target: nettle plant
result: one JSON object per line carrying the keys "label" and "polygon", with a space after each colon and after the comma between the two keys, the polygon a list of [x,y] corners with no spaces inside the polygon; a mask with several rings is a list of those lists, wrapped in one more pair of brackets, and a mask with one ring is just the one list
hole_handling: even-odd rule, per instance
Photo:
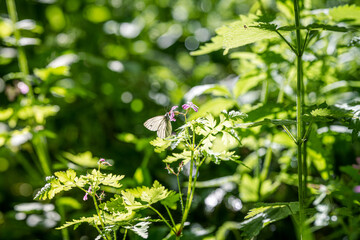
{"label": "nettle plant", "polygon": [[[87,223],[96,228],[99,233],[98,238],[109,239],[117,239],[118,229],[123,229],[123,239],[127,238],[127,230],[131,230],[143,238],[147,238],[149,225],[153,222],[163,222],[169,229],[168,239],[172,236],[179,240],[183,235],[183,231],[193,200],[200,168],[204,162],[213,162],[218,165],[223,161],[233,161],[238,162],[239,156],[233,151],[227,151],[217,152],[213,151],[215,142],[220,136],[223,143],[238,146],[240,142],[240,138],[234,129],[247,115],[237,111],[223,111],[217,120],[211,114],[188,121],[186,116],[191,109],[198,111],[197,106],[192,103],[183,104],[184,112],[175,111],[176,107],[173,107],[171,111],[164,116],[175,122],[177,115],[185,118],[185,123],[177,129],[175,134],[165,138],[157,138],[151,142],[157,153],[168,149],[174,152],[163,160],[166,164],[166,170],[177,178],[179,193],[168,190],[157,181],[154,182],[152,187],[139,187],[132,189],[122,189],[121,180],[125,177],[121,175],[114,175],[101,172],[101,166],[110,164],[104,159],[100,159],[98,169],[94,169],[85,175],[79,175],[73,170],[55,172],[53,176],[46,178],[46,184],[34,198],[38,200],[52,199],[57,194],[77,187],[84,192],[83,201],[92,199],[96,213],[90,217],[83,217],[68,222],[56,229],[63,229],[75,225],[75,229],[80,223]],[[188,166],[187,194],[183,195],[181,186],[179,175],[184,170],[184,166]],[[182,216],[180,222],[176,223],[170,210],[176,210],[179,200]],[[164,217],[160,210],[156,209],[156,203],[160,203],[166,210],[169,218]],[[147,209],[152,210],[160,218],[154,219],[148,215]],[[105,191],[116,194],[111,198],[105,197]],[[175,171],[173,165],[176,164]]]}

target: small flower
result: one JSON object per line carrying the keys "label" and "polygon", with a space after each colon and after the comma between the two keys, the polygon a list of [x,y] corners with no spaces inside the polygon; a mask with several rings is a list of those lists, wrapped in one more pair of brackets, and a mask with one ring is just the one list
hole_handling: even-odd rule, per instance
{"label": "small flower", "polygon": [[88,199],[88,194],[91,193],[91,187],[90,185],[86,193],[83,198],[83,201],[87,201]]}
{"label": "small flower", "polygon": [[188,102],[187,104],[182,105],[182,108],[185,110],[190,109],[188,108],[192,108],[195,112],[198,112],[198,107],[194,104],[192,102]]}
{"label": "small flower", "polygon": [[109,166],[113,166],[103,158],[101,158],[98,162],[98,164],[108,165]]}
{"label": "small flower", "polygon": [[174,110],[178,108],[178,106],[173,106],[169,112],[168,114],[169,116],[170,121],[176,121],[175,117],[174,119],[175,115]]}
{"label": "small flower", "polygon": [[355,193],[360,193],[360,185],[356,186],[355,186],[353,190]]}
{"label": "small flower", "polygon": [[27,85],[23,82],[18,82],[17,85],[17,87],[20,91],[20,93],[24,94],[24,95],[28,93],[29,92],[29,88],[28,85]]}

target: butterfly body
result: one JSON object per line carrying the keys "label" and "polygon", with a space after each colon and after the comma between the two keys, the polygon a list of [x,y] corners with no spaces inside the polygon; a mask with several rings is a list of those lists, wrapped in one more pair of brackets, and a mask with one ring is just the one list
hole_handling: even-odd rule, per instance
{"label": "butterfly body", "polygon": [[144,124],[145,127],[151,131],[157,131],[157,136],[160,138],[165,138],[171,135],[172,131],[172,127],[170,119],[168,113],[167,113],[164,115],[156,116],[147,120]]}

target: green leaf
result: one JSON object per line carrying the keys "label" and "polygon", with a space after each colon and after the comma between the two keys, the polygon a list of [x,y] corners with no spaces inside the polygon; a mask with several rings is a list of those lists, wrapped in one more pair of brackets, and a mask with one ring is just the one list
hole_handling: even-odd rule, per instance
{"label": "green leaf", "polygon": [[69,72],[70,68],[67,66],[61,66],[57,67],[54,67],[56,68],[50,67],[42,69],[34,69],[34,74],[44,81],[47,81],[50,77],[51,76],[67,76],[71,73]]}
{"label": "green leaf", "polygon": [[178,161],[183,161],[184,165],[188,162],[190,161],[191,156],[191,152],[187,150],[185,150],[181,153],[174,153],[171,155],[166,157],[163,161],[163,162],[168,163],[172,163]]}
{"label": "green leaf", "polygon": [[82,176],[82,179],[86,180],[89,182],[94,182],[98,183],[102,185],[110,186],[112,187],[119,188],[123,185],[118,182],[124,178],[124,175],[120,175],[106,174],[102,173],[95,169],[93,169],[92,172],[87,174],[86,176]]}
{"label": "green leaf", "polygon": [[154,151],[159,153],[163,151],[171,145],[171,142],[165,139],[164,139],[157,137],[157,138],[151,141],[151,142],[149,143],[155,147]]}
{"label": "green leaf", "polygon": [[235,85],[234,90],[233,88],[233,93],[235,97],[238,97],[243,94],[247,92],[251,89],[258,85],[261,81],[266,80],[267,74],[265,73],[261,73],[259,74],[258,74],[246,76],[239,78],[239,79]]}
{"label": "green leaf", "polygon": [[209,93],[213,95],[213,96],[230,97],[232,96],[230,92],[226,86],[219,85],[215,85],[215,86],[208,89],[203,92],[203,94],[209,94]]}
{"label": "green leaf", "polygon": [[269,119],[265,118],[264,120],[255,122],[245,123],[235,124],[234,128],[250,128],[259,126],[264,125],[274,124],[275,125],[292,125],[296,124],[296,122],[295,120],[279,119]]}
{"label": "green leaf", "polygon": [[190,116],[190,120],[198,118],[203,116],[207,114],[208,113],[212,114],[214,116],[218,116],[221,112],[221,111],[230,109],[237,104],[235,100],[226,98],[218,97],[220,98],[215,98],[208,101],[202,105],[198,112],[194,113]]}
{"label": "green leaf", "polygon": [[98,221],[99,217],[94,215],[93,217],[81,217],[81,218],[76,220],[68,221],[60,227],[59,227],[55,229],[60,230],[68,227],[73,225],[77,225],[83,223],[95,224],[96,225],[100,224],[100,221]]}
{"label": "green leaf", "polygon": [[112,198],[108,201],[100,205],[100,208],[109,212],[116,213],[123,212],[127,213],[128,211],[126,208],[123,198],[119,195],[115,194],[114,198]]}
{"label": "green leaf", "polygon": [[[151,188],[143,186],[132,189],[127,189],[122,191],[121,193],[127,206],[131,208],[146,208],[147,206],[163,200],[167,198],[168,197],[173,195],[172,193],[173,191],[168,190],[157,181],[156,180]],[[143,205],[140,201],[147,203],[145,204],[147,205]],[[141,200],[139,201],[135,200],[137,199]]]}
{"label": "green leaf", "polygon": [[62,154],[66,159],[71,161],[79,165],[79,166],[88,167],[96,167],[98,164],[98,158],[94,157],[90,151],[86,151],[86,152],[75,154],[77,155],[72,154],[68,152],[65,152]]}
{"label": "green leaf", "polygon": [[246,16],[240,16],[240,20],[232,23],[228,25],[223,26],[216,30],[217,36],[211,39],[213,43],[209,43],[201,47],[200,49],[190,54],[196,56],[206,54],[221,49],[225,49],[224,54],[227,54],[230,49],[242,46],[262,40],[277,37],[279,37],[277,33],[273,31],[277,27],[274,25],[263,23],[256,22],[257,16],[250,14]]}
{"label": "green leaf", "polygon": [[124,228],[128,229],[132,231],[141,237],[147,239],[148,237],[148,229],[151,222],[140,222],[132,226],[125,226]]}
{"label": "green leaf", "polygon": [[239,229],[243,230],[242,235],[249,238],[255,237],[261,230],[261,229],[265,227],[271,223],[275,222],[297,213],[299,210],[299,206],[298,202],[292,202],[288,203],[283,203],[265,204],[261,204],[262,206],[250,210],[248,214],[245,218],[246,220],[240,224]]}
{"label": "green leaf", "polygon": [[330,9],[329,14],[332,18],[334,21],[341,22],[347,22],[354,25],[359,25],[360,23],[360,7],[355,5],[344,5],[342,6],[341,6]]}
{"label": "green leaf", "polygon": [[69,169],[65,172],[55,172],[54,175],[56,176],[47,177],[47,184],[38,192],[34,198],[35,199],[42,200],[51,199],[57,194],[63,191],[68,191],[75,187],[82,187],[86,185],[86,181],[85,181],[81,178],[76,177],[76,173],[73,169]]}
{"label": "green leaf", "polygon": [[172,191],[171,191],[167,198],[161,201],[161,204],[170,208],[174,210],[178,209],[177,208],[177,203],[180,199],[179,200],[180,195],[179,194]]}

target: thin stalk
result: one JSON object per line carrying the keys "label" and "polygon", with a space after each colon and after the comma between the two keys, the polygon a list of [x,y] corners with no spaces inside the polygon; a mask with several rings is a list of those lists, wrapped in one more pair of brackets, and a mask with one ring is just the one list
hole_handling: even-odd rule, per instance
{"label": "thin stalk", "polygon": [[180,224],[179,234],[181,233],[184,226],[185,222],[186,221],[189,210],[189,200],[191,195],[192,181],[194,159],[193,158],[193,151],[191,151],[191,155],[190,166],[189,176],[188,187],[187,196],[184,213],[182,217],[181,226]]}
{"label": "thin stalk", "polygon": [[[93,198],[94,203],[98,217],[99,217],[100,224],[101,224],[103,232],[105,230],[105,226],[102,218],[100,214],[99,208],[96,200],[95,194],[91,194]],[[108,237],[106,233],[105,235],[107,239],[112,239]]]}
{"label": "thin stalk", "polygon": [[181,186],[179,178],[179,175],[176,175],[177,179],[178,186],[179,190],[180,200],[182,215],[184,211],[183,194],[182,196]]}
{"label": "thin stalk", "polygon": [[[184,215],[183,216],[181,225],[180,230],[182,231],[184,224],[188,216],[191,206],[193,198],[195,192],[195,188],[197,180],[197,178],[200,166],[201,166],[205,159],[205,157],[200,163],[198,167],[197,165],[196,172],[194,178],[194,180],[191,191],[192,192],[188,193],[187,203],[185,209]],[[190,182],[189,180],[189,184],[191,184]]]}
{"label": "thin stalk", "polygon": [[34,99],[33,90],[31,84],[29,80],[29,71],[28,64],[26,56],[24,49],[20,44],[21,34],[20,36],[20,31],[17,29],[16,24],[18,22],[18,18],[16,8],[15,1],[13,0],[6,0],[7,7],[10,19],[11,19],[13,26],[14,32],[14,36],[16,41],[16,45],[18,52],[18,58],[19,68],[23,76],[23,81],[29,88],[28,94],[27,94],[30,99],[32,100]]}
{"label": "thin stalk", "polygon": [[275,31],[285,42],[291,49],[295,54],[296,52],[296,50],[294,48],[286,39],[278,30],[275,30]]}
{"label": "thin stalk", "polygon": [[164,206],[166,209],[172,223],[175,229],[176,225],[174,221],[171,213],[169,209],[165,204]]}
{"label": "thin stalk", "polygon": [[294,142],[296,145],[297,143],[297,141],[293,135],[285,125],[282,125],[283,128],[288,135]]}
{"label": "thin stalk", "polygon": [[300,21],[299,0],[294,0],[295,25],[296,27],[296,42],[297,50],[296,48],[297,64],[297,94],[296,99],[297,133],[297,149],[298,171],[298,184],[299,212],[299,236],[300,240],[304,239],[303,238],[303,227],[304,217],[303,184],[303,174],[302,153],[302,149],[303,127],[302,110],[303,104],[303,95],[302,88],[303,84],[302,67],[302,51],[301,44]]}
{"label": "thin stalk", "polygon": [[159,215],[160,217],[170,229],[175,235],[177,234],[175,230],[168,222],[163,216],[161,213],[151,206],[149,204],[149,208],[151,209]]}
{"label": "thin stalk", "polygon": [[126,228],[125,231],[124,235],[123,240],[126,240],[127,230]]}

